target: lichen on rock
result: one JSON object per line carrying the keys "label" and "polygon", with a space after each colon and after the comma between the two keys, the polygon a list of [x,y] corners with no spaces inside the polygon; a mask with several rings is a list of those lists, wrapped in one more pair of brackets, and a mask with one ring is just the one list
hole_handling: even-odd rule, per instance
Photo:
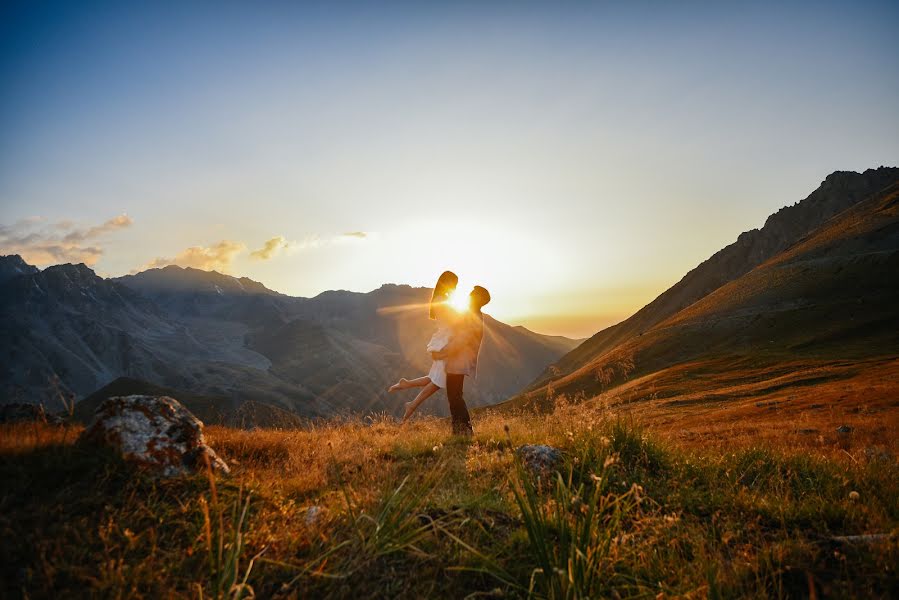
{"label": "lichen on rock", "polygon": [[230,472],[228,465],[206,444],[202,429],[203,423],[173,397],[133,395],[112,397],[103,402],[96,411],[94,421],[80,436],[79,442],[83,444],[96,444],[114,449],[127,461],[148,469],[165,477],[169,477],[204,469],[207,463],[215,469],[226,473]]}

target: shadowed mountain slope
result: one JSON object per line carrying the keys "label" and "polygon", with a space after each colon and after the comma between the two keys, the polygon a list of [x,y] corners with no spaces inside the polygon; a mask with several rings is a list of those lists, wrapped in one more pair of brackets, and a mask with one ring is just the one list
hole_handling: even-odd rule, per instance
{"label": "shadowed mountain slope", "polygon": [[240,403],[237,408],[231,409],[231,403],[227,398],[198,395],[153,384],[129,377],[120,377],[77,403],[73,415],[76,420],[83,423],[90,423],[97,408],[107,399],[114,396],[140,395],[167,396],[175,398],[196,416],[207,425],[223,425],[243,428],[262,427],[297,427],[303,422],[294,414],[273,405],[250,400]]}
{"label": "shadowed mountain slope", "polygon": [[[303,393],[305,402],[314,403],[314,410],[297,410],[302,414],[328,414],[360,411],[398,411],[408,395],[387,395],[386,388],[400,377],[425,374],[431,365],[425,347],[436,326],[426,315],[430,289],[387,284],[371,292],[327,291],[313,298],[290,297],[242,284],[237,286],[222,279],[234,279],[214,272],[168,267],[118,279],[121,283],[139,291],[187,324],[198,338],[217,345],[255,354],[268,360],[267,371],[287,386]],[[486,333],[481,355],[482,377],[465,385],[467,400],[474,406],[498,402],[525,385],[546,365],[574,347],[579,342],[564,337],[539,335],[522,327],[512,327],[485,316]],[[445,401],[436,398],[430,405],[437,414],[445,414]],[[218,336],[225,325],[235,330],[228,341]],[[193,285],[185,285],[185,280],[194,280]]]}
{"label": "shadowed mountain slope", "polygon": [[129,377],[120,377],[76,403],[73,415],[76,420],[83,423],[90,423],[96,410],[106,399],[116,396],[140,395],[163,396],[169,396],[175,398],[202,421],[206,424],[219,423],[223,422],[224,413],[229,410],[229,404],[226,399],[222,398],[202,396],[172,389]]}
{"label": "shadowed mountain slope", "polygon": [[[16,257],[3,257],[0,273],[10,274],[0,286],[0,334],[2,402],[44,403],[51,411],[63,408],[61,396],[83,398],[121,376],[217,401],[215,411],[200,409],[214,422],[240,417],[246,422],[283,421],[278,409],[308,418],[344,413],[386,411],[399,414],[408,394],[387,394],[386,387],[400,377],[425,374],[431,362],[424,348],[436,325],[426,317],[430,290],[389,284],[366,294],[342,291],[325,292],[314,298],[297,298],[279,294],[252,280],[193,269],[168,267],[110,280],[99,278],[85,265],[60,265],[40,271]],[[498,402],[526,384],[546,365],[574,347],[578,341],[536,334],[523,328],[511,327],[488,318],[481,379],[466,388],[467,399],[474,406]],[[426,409],[443,415],[445,400],[437,396]]]}
{"label": "shadowed mountain slope", "polygon": [[138,371],[157,379],[167,379],[169,365],[184,354],[202,354],[203,350],[181,326],[169,318],[150,301],[126,287],[97,277],[87,266],[69,264],[50,267],[42,271],[34,269],[10,278],[0,286],[0,354],[3,358],[2,381],[6,401],[44,402],[50,410],[63,409],[58,394],[86,394],[123,373]]}

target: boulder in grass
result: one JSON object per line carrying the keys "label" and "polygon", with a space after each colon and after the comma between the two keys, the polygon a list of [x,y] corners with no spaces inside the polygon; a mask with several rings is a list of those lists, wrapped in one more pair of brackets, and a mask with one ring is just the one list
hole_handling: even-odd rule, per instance
{"label": "boulder in grass", "polygon": [[119,453],[127,461],[148,469],[164,477],[168,477],[205,469],[207,462],[215,469],[228,473],[230,469],[205,442],[202,431],[203,423],[175,399],[165,396],[132,395],[112,397],[106,400],[97,408],[93,422],[80,436],[79,443],[107,446]]}
{"label": "boulder in grass", "polygon": [[533,474],[547,480],[556,469],[561,465],[563,457],[561,450],[547,445],[537,444],[532,445],[522,445],[516,450],[516,454],[521,460],[526,469]]}

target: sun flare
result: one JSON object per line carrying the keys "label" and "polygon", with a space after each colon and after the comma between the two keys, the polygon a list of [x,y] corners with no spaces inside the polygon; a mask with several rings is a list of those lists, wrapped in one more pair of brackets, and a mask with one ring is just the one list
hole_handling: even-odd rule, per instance
{"label": "sun flare", "polygon": [[464,293],[456,289],[448,296],[447,302],[453,309],[459,312],[463,312],[468,309],[469,299]]}

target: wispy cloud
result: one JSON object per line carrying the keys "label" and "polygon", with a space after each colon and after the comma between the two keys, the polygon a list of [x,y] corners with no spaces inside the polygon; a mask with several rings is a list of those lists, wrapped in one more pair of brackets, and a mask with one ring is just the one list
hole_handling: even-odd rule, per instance
{"label": "wispy cloud", "polygon": [[[68,243],[79,243],[89,239],[93,239],[121,228],[129,227],[133,224],[133,220],[128,216],[123,214],[108,220],[102,224],[85,229],[73,229],[64,236],[63,240]],[[69,226],[72,223],[67,221],[57,224],[64,227]]]}
{"label": "wispy cloud", "polygon": [[267,260],[275,256],[284,250],[290,248],[290,242],[283,236],[279,235],[266,241],[261,249],[251,252],[250,257],[259,260]]}
{"label": "wispy cloud", "polygon": [[0,254],[20,254],[26,262],[40,266],[67,262],[76,263],[82,262],[92,267],[105,252],[100,242],[102,237],[115,231],[132,226],[133,222],[131,218],[123,214],[94,226],[82,226],[69,219],[46,224],[42,217],[32,217],[21,220],[11,225],[0,225]]}
{"label": "wispy cloud", "polygon": [[299,241],[292,241],[280,235],[267,240],[260,249],[251,252],[250,257],[259,260],[267,260],[282,254],[292,254],[299,251],[324,247],[345,242],[363,240],[369,237],[368,232],[354,231],[329,236],[311,235]]}
{"label": "wispy cloud", "polygon": [[[131,272],[135,273],[149,269],[173,265],[228,273],[235,259],[248,250],[248,246],[242,242],[230,240],[224,240],[209,246],[192,246],[172,257],[157,257]],[[300,241],[292,241],[281,235],[270,238],[257,249],[249,252],[249,259],[254,260],[269,260],[281,255],[288,255],[304,250],[324,247],[347,242],[364,240],[370,236],[365,232],[357,231],[327,236],[311,235]]]}
{"label": "wispy cloud", "polygon": [[362,231],[349,231],[320,240],[320,245],[332,245],[363,242],[367,240],[371,237],[371,233]]}
{"label": "wispy cloud", "polygon": [[154,268],[158,268],[171,265],[224,272],[228,272],[235,258],[241,253],[246,251],[247,247],[244,243],[228,240],[223,240],[210,246],[193,246],[186,249],[171,258],[159,257],[152,260],[134,272]]}

